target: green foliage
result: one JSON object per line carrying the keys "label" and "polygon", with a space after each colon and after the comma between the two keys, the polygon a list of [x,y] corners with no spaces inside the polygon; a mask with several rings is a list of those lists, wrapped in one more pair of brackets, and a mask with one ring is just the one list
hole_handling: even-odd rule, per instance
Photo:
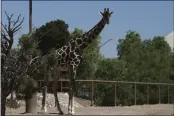
{"label": "green foliage", "polygon": [[[137,32],[133,31],[128,31],[124,39],[120,39],[117,49],[118,51],[118,60],[114,59],[102,59],[99,66],[100,68],[97,70],[95,75],[100,79],[105,80],[131,81],[148,82],[154,82],[171,83],[170,77],[172,78],[174,70],[173,65],[173,53],[171,53],[169,46],[162,36],[155,36],[153,39],[141,40],[141,36]],[[98,105],[113,105],[114,101],[114,85],[108,85],[98,84],[95,89],[95,103]],[[130,105],[134,104],[134,85],[128,84],[123,85],[122,83],[117,86],[117,105],[121,104],[124,105]],[[142,104],[146,103],[147,99],[147,85],[137,85],[137,104]],[[158,86],[150,86],[150,103],[158,103]],[[163,86],[161,88],[161,102],[166,104],[167,100],[166,94],[167,88]]]}
{"label": "green foliage", "polygon": [[119,59],[126,61],[128,65],[129,75],[129,76],[133,77],[133,79],[137,81],[162,82],[167,82],[169,76],[171,72],[171,62],[172,58],[171,55],[170,48],[167,43],[164,39],[165,38],[160,36],[156,36],[151,40],[146,40],[142,41],[140,38],[139,34],[132,32],[129,31],[126,36],[126,39],[124,40],[120,40],[118,47],[119,54]]}
{"label": "green foliage", "polygon": [[[97,79],[104,80],[105,80],[124,81],[128,79],[127,77],[129,76],[127,71],[128,71],[126,62],[121,60],[115,59],[116,58],[111,59],[107,58],[108,59],[102,59],[100,63],[99,62],[99,67],[97,71],[96,72]],[[95,104],[100,105],[109,106],[113,106],[114,104],[115,93],[114,95],[115,88],[115,84],[114,83],[112,84],[104,83],[106,84],[98,83],[95,87]],[[133,96],[131,95],[132,91],[132,85],[129,85],[125,86],[122,84],[117,84],[117,104],[127,105],[131,105],[132,103]],[[122,99],[125,98],[127,99]]]}
{"label": "green foliage", "polygon": [[[119,39],[118,43],[119,41],[119,44],[117,46],[118,55],[120,58],[125,55],[131,54],[135,47],[137,48],[139,47],[140,48],[141,44],[139,43],[141,42],[140,35],[134,31],[128,31],[126,37],[125,35],[125,40],[123,39]],[[136,53],[137,52],[140,50],[142,49],[139,49],[139,50],[137,49]]]}
{"label": "green foliage", "polygon": [[64,21],[60,20],[57,20],[49,22],[44,25],[43,24],[40,28],[36,29],[35,35],[37,38],[38,43],[39,41],[38,48],[43,52],[41,53],[46,54],[53,48],[57,48],[55,49],[62,47],[66,43],[68,42],[70,38],[69,39],[68,23],[67,25]]}
{"label": "green foliage", "polygon": [[113,106],[114,104],[114,100],[113,102],[114,98],[114,85],[106,83],[99,83],[95,84],[95,86],[94,91],[95,89],[94,96],[94,103],[99,106]]}
{"label": "green foliage", "polygon": [[174,81],[174,54],[173,52],[172,59],[172,72],[170,76],[170,79]]}
{"label": "green foliage", "polygon": [[19,85],[18,84],[18,89],[16,89],[16,93],[18,94],[22,94],[25,98],[30,98],[33,92],[35,92],[37,88],[37,84],[34,84],[37,82],[35,82],[37,78],[40,73],[40,70],[39,70],[42,65],[42,61],[41,52],[37,49],[38,47],[38,43],[34,34],[34,32],[30,34],[25,34],[20,37],[22,38],[19,38],[19,47],[17,51],[17,53],[19,56],[17,60],[20,62],[26,63],[27,64],[29,69],[30,69],[28,74],[23,77],[21,81],[23,82]]}
{"label": "green foliage", "polygon": [[19,45],[18,45],[20,48],[20,52],[27,55],[32,55],[33,57],[36,56],[40,55],[42,53],[37,49],[38,47],[38,41],[37,41],[35,36],[34,33],[34,32],[30,34],[26,34],[22,35],[19,39],[19,43],[18,41]]}
{"label": "green foliage", "polygon": [[110,80],[120,81],[121,80],[125,80],[125,78],[127,74],[127,66],[126,62],[120,60],[120,61],[114,58],[113,59],[107,58],[108,59],[104,58],[100,61],[99,65],[100,69],[99,67],[95,74],[97,79]]}
{"label": "green foliage", "polygon": [[83,30],[81,29],[75,28],[74,30],[70,35],[71,38],[73,38],[81,35],[84,34]]}

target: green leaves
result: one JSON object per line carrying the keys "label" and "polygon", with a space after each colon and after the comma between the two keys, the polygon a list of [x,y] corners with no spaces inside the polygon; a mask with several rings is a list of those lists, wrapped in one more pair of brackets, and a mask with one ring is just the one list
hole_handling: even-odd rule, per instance
{"label": "green leaves", "polygon": [[126,67],[126,63],[124,61],[120,61],[114,58],[112,59],[107,58],[109,59],[102,59],[99,64],[99,67],[95,74],[97,78],[97,79],[108,80],[124,80],[124,79],[126,75],[127,68]]}
{"label": "green leaves", "polygon": [[[113,59],[105,58],[102,59],[99,64],[99,67],[94,75],[98,78],[96,79],[107,80],[129,81],[150,82],[156,82],[169,83],[173,82],[171,80],[174,76],[173,77],[174,71],[174,56],[171,52],[170,48],[168,44],[165,40],[163,36],[155,36],[154,38],[150,39],[142,40],[140,35],[137,32],[133,31],[128,31],[125,37],[125,39],[120,39],[117,47],[118,53],[118,59],[114,58]],[[109,105],[113,105],[114,101],[114,99],[112,99],[112,103],[109,99],[114,98],[114,95],[113,90],[114,86],[110,87],[112,86],[109,84],[97,84],[95,93],[96,95],[95,102],[99,105],[108,105],[108,102],[110,103]],[[131,88],[134,86],[126,84],[126,86],[122,84],[121,83],[117,89],[118,94],[117,102],[117,104],[128,105],[132,105],[134,102],[133,97],[133,91]],[[145,103],[146,99],[146,98],[142,96],[146,96],[145,90],[145,86],[137,87],[137,104],[141,104]],[[158,96],[154,95],[152,100],[151,98],[149,103],[156,103]],[[152,91],[155,95],[158,88],[156,87],[152,87],[150,91],[152,94]],[[161,102],[167,101],[166,98],[162,97],[160,98],[164,100]],[[162,93],[165,93],[166,89],[161,90]],[[97,97],[97,95],[102,95],[101,97]]]}
{"label": "green leaves", "polygon": [[[135,80],[140,81],[146,81],[163,82],[164,80],[167,81],[167,80],[162,78],[166,77],[165,78],[169,76],[171,67],[170,65],[172,56],[171,58],[170,48],[169,46],[162,36],[156,36],[151,40],[141,40],[140,35],[137,33],[133,31],[128,31],[127,35],[125,37],[126,39],[119,40],[118,51],[119,59],[121,59],[127,62],[128,64],[128,69],[130,69],[130,74],[128,74],[133,76]],[[147,79],[147,78],[151,78],[152,79]]]}
{"label": "green leaves", "polygon": [[52,48],[57,49],[61,47],[66,44],[69,41],[70,37],[69,39],[68,23],[67,25],[64,21],[60,20],[54,20],[56,21],[51,21],[47,23],[46,24],[41,26],[40,28],[36,29],[35,36],[38,38],[36,38],[38,42],[39,42],[38,47],[42,52],[43,54],[47,54]]}
{"label": "green leaves", "polygon": [[75,28],[74,30],[70,35],[71,39],[72,38],[82,35],[84,33],[82,29]]}

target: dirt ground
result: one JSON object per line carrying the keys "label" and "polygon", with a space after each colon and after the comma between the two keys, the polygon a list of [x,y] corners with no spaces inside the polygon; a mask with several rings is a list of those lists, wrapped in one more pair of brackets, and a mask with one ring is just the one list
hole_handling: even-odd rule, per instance
{"label": "dirt ground", "polygon": [[[75,97],[74,101],[75,109],[75,115],[170,115],[174,114],[174,105],[172,104],[165,104],[147,105],[141,105],[127,106],[105,107],[101,107],[89,106],[91,105],[91,101],[80,98]],[[47,105],[48,111],[45,115],[57,115],[58,113],[57,109],[54,106],[54,98],[52,94],[48,94],[47,97]],[[60,103],[62,109],[65,115],[66,114],[68,113],[67,103],[68,105],[68,94],[63,93],[59,93]],[[9,115],[24,115],[25,107],[25,106],[24,102],[20,102],[23,104],[17,109],[11,109],[7,107],[6,110],[6,114]],[[37,109],[38,113],[34,115],[40,115],[44,113],[41,110],[41,100],[42,97],[39,93],[38,95],[38,102]],[[50,106],[52,107],[48,107],[48,106]],[[26,115],[31,115],[29,114],[28,114]]]}
{"label": "dirt ground", "polygon": [[[172,104],[158,104],[154,105],[143,105],[129,106],[119,107],[121,106],[113,107],[88,107],[90,106],[84,107],[76,107],[75,110],[75,115],[170,115],[174,114],[174,108]],[[12,115],[24,113],[25,110],[24,107],[20,107],[22,108],[15,109],[11,109],[7,108],[6,113],[8,115]],[[57,114],[57,111],[55,107],[51,107],[53,108],[48,108],[48,114]],[[67,113],[67,109],[66,107],[62,107],[62,111],[63,110],[66,115]],[[38,110],[38,114],[41,114],[41,112],[39,108]]]}

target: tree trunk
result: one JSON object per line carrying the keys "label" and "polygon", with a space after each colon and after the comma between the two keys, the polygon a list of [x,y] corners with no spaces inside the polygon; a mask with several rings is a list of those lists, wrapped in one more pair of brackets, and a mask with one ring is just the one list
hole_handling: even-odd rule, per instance
{"label": "tree trunk", "polygon": [[33,114],[37,113],[37,92],[33,93],[31,98],[26,99],[25,103],[26,101],[26,113],[33,113]]}
{"label": "tree trunk", "polygon": [[1,116],[5,116],[5,114],[6,106],[5,108],[6,102],[6,98],[5,98],[1,96]]}
{"label": "tree trunk", "polygon": [[26,87],[27,91],[25,100],[26,106],[26,113],[33,113],[33,114],[37,113],[37,82],[36,81],[32,79],[28,84],[27,89]]}

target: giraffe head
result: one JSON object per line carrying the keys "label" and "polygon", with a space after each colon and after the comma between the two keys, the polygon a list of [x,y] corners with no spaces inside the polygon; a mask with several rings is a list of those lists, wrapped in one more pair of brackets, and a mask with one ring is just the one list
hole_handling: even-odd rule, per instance
{"label": "giraffe head", "polygon": [[106,24],[109,24],[109,22],[111,15],[113,12],[110,12],[108,7],[107,9],[105,8],[103,13],[101,12],[100,12],[103,17],[104,21],[105,19]]}

